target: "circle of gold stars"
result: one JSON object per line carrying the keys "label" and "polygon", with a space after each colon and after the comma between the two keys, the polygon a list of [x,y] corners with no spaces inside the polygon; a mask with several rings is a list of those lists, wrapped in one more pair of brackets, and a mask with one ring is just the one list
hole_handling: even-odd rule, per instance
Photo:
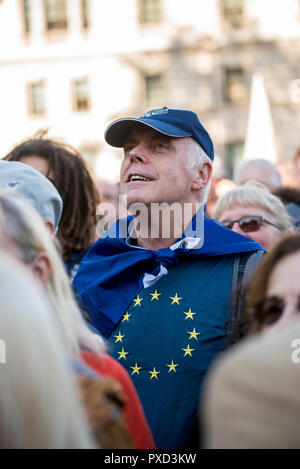
{"label": "circle of gold stars", "polygon": [[[192,330],[188,330],[186,334],[189,334],[189,340],[194,340],[198,341],[198,337],[201,332],[197,332],[195,326]],[[172,358],[171,363],[165,365],[168,369],[168,374],[172,373],[176,374],[177,370],[175,369],[179,366]],[[154,365],[153,370],[148,371],[150,377],[150,381],[153,380],[154,381],[159,379],[160,370],[157,370]],[[196,349],[191,348],[189,343],[186,348],[181,349],[184,353],[183,357],[185,358],[192,357],[192,354]],[[184,311],[185,320],[194,320],[194,316],[198,313],[192,311],[192,307],[189,307],[188,311]],[[170,300],[172,300],[171,305],[180,305],[180,302],[183,298],[179,296],[177,291],[174,296],[169,296]],[[155,301],[159,301],[162,294],[156,289],[152,293],[148,293],[151,298],[151,302]],[[131,375],[139,375],[142,368],[136,361],[134,366],[130,366],[131,371],[132,369]],[[122,359],[127,360],[127,356],[130,352],[125,351],[123,346],[121,351],[117,352],[119,356],[118,360]],[[122,345],[125,335],[119,330],[118,334],[114,336],[116,343],[120,342]],[[144,299],[138,295],[133,300],[133,308],[138,306],[141,307],[142,300]],[[133,315],[127,310],[123,316],[122,322],[129,322],[129,318]]]}

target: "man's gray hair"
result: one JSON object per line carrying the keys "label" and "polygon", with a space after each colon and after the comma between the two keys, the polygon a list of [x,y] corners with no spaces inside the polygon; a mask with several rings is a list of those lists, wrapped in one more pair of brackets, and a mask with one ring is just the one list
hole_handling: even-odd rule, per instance
{"label": "man's gray hair", "polygon": [[[189,161],[185,169],[193,169],[202,166],[206,163],[212,164],[212,161],[206,153],[198,143],[192,138],[190,138],[190,144]],[[205,203],[207,199],[209,193],[211,180],[210,180],[205,188],[200,191],[200,200],[198,201]]]}

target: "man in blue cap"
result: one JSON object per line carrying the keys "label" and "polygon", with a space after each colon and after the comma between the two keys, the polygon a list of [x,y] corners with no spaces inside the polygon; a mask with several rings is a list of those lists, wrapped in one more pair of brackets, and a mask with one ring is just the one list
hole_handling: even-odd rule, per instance
{"label": "man in blue cap", "polygon": [[134,215],[124,220],[120,220],[91,249],[83,261],[73,284],[92,313],[94,326],[108,339],[111,352],[126,368],[131,375],[139,394],[158,448],[182,448],[191,444],[191,435],[197,426],[197,409],[203,378],[212,361],[229,344],[225,324],[234,317],[232,290],[241,282],[241,265],[263,251],[260,245],[221,226],[216,221],[207,219],[203,213],[210,183],[214,153],[212,141],[194,112],[165,108],[149,111],[139,118],[126,118],[115,121],[106,130],[105,139],[112,146],[124,148],[124,157],[121,168],[120,191],[126,199],[128,210]]}

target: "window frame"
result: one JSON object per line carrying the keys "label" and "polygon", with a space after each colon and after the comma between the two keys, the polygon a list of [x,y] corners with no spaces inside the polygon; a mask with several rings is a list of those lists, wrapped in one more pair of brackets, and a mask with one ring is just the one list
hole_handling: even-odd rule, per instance
{"label": "window frame", "polygon": [[[44,79],[40,79],[42,80],[38,80],[32,81],[27,83],[27,88],[28,108],[28,112],[31,116],[36,117],[42,117],[46,115],[47,106],[46,105],[46,83]],[[42,86],[43,92],[42,97],[43,95],[42,104],[43,102],[42,110],[39,110],[38,107],[35,102],[36,96],[34,90],[35,85],[36,86]]]}
{"label": "window frame", "polygon": [[147,25],[158,24],[162,22],[163,18],[163,0],[138,0],[139,22],[142,25]]}
{"label": "window frame", "polygon": [[[243,103],[247,102],[249,98],[249,88],[247,80],[247,76],[246,72],[244,68],[240,66],[234,67],[224,67],[224,99],[226,103],[236,104]],[[234,72],[237,76],[239,71],[242,78],[239,82],[237,81],[237,85],[243,85],[245,91],[243,96],[242,94],[240,98],[238,97],[234,98],[233,93],[231,96],[230,88],[235,86],[233,82],[230,83],[229,77],[230,73],[234,75]]]}
{"label": "window frame", "polygon": [[[77,113],[82,113],[89,112],[91,108],[91,100],[90,85],[90,81],[89,77],[82,77],[78,78],[74,78],[72,81],[72,85],[73,107],[73,111]],[[81,107],[80,102],[80,97],[78,91],[78,85],[80,85],[80,83],[84,83],[87,87],[87,91],[85,101],[86,99],[86,105],[85,107]]]}
{"label": "window frame", "polygon": [[[160,73],[155,73],[157,74],[145,74],[144,77],[145,102],[147,108],[151,109],[155,108],[162,107],[165,100],[166,89],[165,84],[165,78],[164,74]],[[159,83],[158,89],[159,91],[158,95],[158,99],[156,102],[156,97],[154,96],[150,96],[149,83],[151,79],[158,79]],[[161,97],[159,97],[159,94],[161,94]],[[153,93],[153,88],[152,91]]]}
{"label": "window frame", "polygon": [[[46,32],[51,34],[53,32],[63,32],[67,31],[68,27],[68,4],[67,0],[43,0],[44,18],[45,28]],[[60,19],[57,19],[51,23],[50,21],[49,14],[49,7],[48,2],[52,2],[50,1],[57,2],[63,2],[64,7],[63,5],[62,12],[64,9],[64,18]],[[55,11],[56,9],[54,5],[53,7],[54,13],[55,16]],[[60,10],[58,9],[57,9],[58,12]],[[57,11],[56,14],[58,14]]]}

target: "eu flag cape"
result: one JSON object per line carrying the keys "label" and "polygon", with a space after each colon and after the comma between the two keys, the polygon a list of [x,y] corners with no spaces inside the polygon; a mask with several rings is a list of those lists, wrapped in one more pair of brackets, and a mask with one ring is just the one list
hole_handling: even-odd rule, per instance
{"label": "eu flag cape", "polygon": [[[128,231],[121,233],[120,222],[125,220],[118,220],[112,229],[117,233],[117,237],[110,237],[109,232],[97,241],[91,248],[83,260],[73,283],[83,302],[91,310],[93,324],[105,338],[109,336],[137,294],[143,287],[143,280],[145,272],[156,275],[161,265],[167,268],[177,263],[179,256],[193,256],[197,258],[204,258],[212,256],[220,256],[228,254],[235,254],[262,250],[261,246],[256,242],[227,229],[221,226],[217,221],[204,216],[204,243],[199,249],[188,249],[182,246],[173,251],[168,248],[155,251],[137,248],[129,245],[126,241],[129,235]],[[129,231],[129,226],[132,221],[132,217],[127,217],[126,222]],[[184,233],[180,239],[186,238]]]}

